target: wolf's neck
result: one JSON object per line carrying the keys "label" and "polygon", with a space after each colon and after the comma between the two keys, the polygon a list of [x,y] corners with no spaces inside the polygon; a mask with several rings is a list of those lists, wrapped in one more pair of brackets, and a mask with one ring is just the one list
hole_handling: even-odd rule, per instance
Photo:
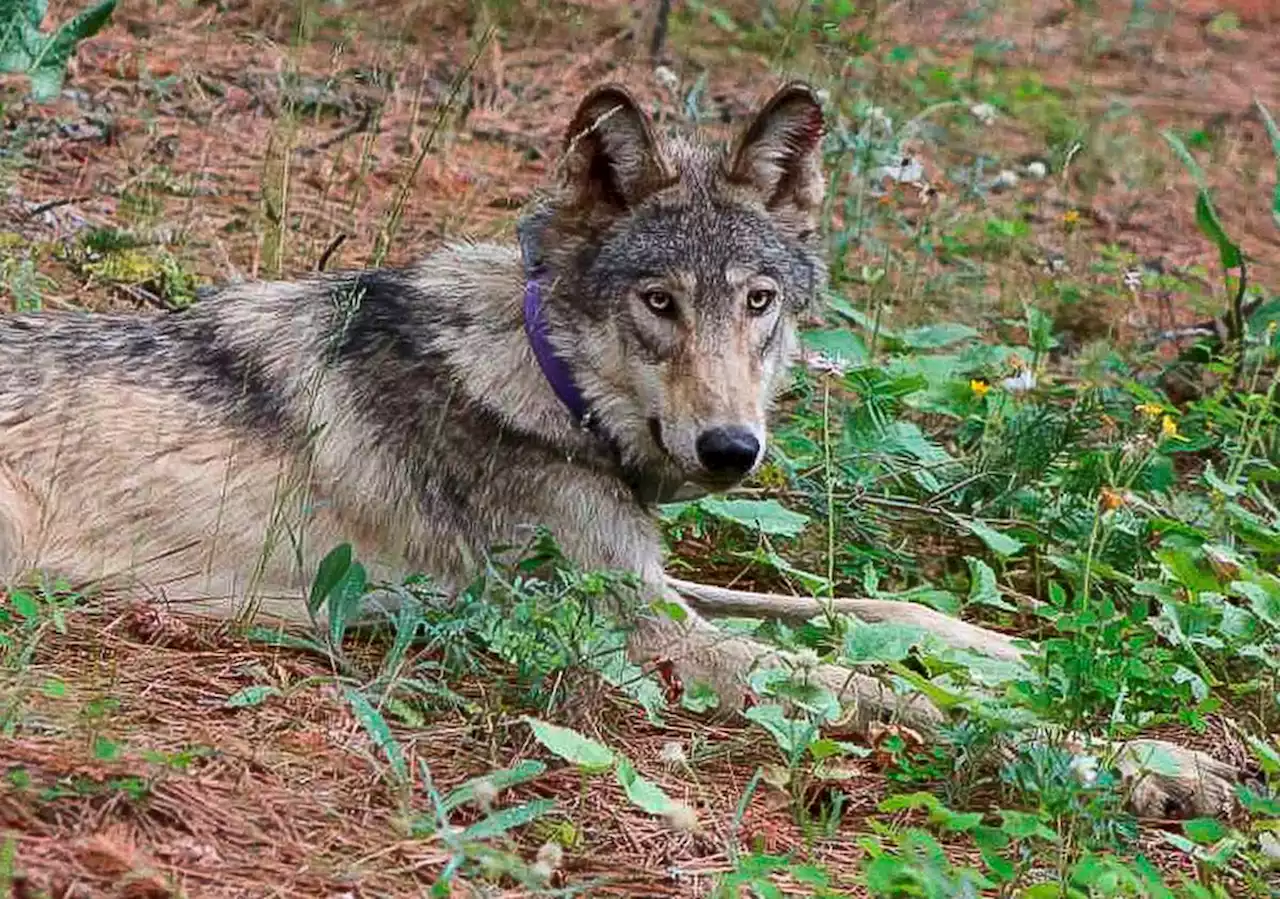
{"label": "wolf's neck", "polygon": [[443,306],[439,327],[433,329],[430,348],[441,355],[455,375],[455,385],[466,394],[469,405],[481,406],[496,415],[514,429],[536,435],[551,444],[565,447],[568,452],[591,451],[594,438],[582,431],[544,373],[529,342],[524,320],[525,275],[519,252],[515,248],[489,244],[448,247],[430,256],[420,265],[419,284],[424,293]]}

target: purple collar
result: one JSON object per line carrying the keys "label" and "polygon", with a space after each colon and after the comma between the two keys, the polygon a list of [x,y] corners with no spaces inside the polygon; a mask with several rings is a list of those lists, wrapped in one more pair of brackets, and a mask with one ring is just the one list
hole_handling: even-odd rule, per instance
{"label": "purple collar", "polygon": [[543,374],[557,396],[573,417],[576,423],[583,424],[588,419],[586,402],[567,365],[555,352],[548,339],[546,323],[542,306],[542,285],[536,276],[531,276],[527,282],[524,293],[523,312],[525,329],[528,341]]}

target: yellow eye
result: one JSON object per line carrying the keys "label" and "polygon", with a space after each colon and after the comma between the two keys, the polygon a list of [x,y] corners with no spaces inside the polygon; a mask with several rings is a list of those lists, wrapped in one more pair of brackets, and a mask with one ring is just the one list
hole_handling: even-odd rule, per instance
{"label": "yellow eye", "polygon": [[747,306],[750,313],[757,315],[761,315],[770,309],[777,299],[777,291],[770,288],[757,288],[748,292],[747,299]]}
{"label": "yellow eye", "polygon": [[667,291],[660,289],[652,289],[644,291],[641,298],[650,311],[661,317],[673,317],[676,309],[674,297]]}

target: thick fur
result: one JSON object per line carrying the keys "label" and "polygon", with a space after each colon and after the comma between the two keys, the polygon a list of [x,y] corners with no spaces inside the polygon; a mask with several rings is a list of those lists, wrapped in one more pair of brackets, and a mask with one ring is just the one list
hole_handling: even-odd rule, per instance
{"label": "thick fur", "polygon": [[[814,305],[827,279],[816,234],[823,189],[820,106],[808,87],[789,84],[768,101],[729,150],[680,135],[660,136],[625,90],[606,86],[587,95],[569,126],[558,177],[521,222],[521,247],[454,244],[402,269],[344,273],[291,283],[249,283],[222,287],[181,313],[149,317],[64,314],[0,317],[0,577],[12,579],[38,569],[102,587],[130,590],[226,616],[247,606],[293,620],[306,619],[305,590],[324,552],[347,540],[376,578],[424,572],[446,591],[469,583],[492,546],[522,542],[544,524],[578,565],[638,573],[648,600],[685,601],[666,579],[652,502],[688,484],[715,491],[742,478],[704,465],[699,438],[732,427],[766,446],[768,410],[793,358],[798,315]],[[784,600],[693,590],[682,621],[651,613],[639,619],[630,648],[637,661],[669,660],[684,683],[707,679],[733,704],[752,665],[782,665],[783,654],[720,632],[695,610],[794,613]],[[930,732],[942,717],[922,696],[900,697],[869,676],[821,665],[811,674],[842,693],[855,726],[890,714]],[[543,376],[526,335],[522,299],[530,272],[541,279],[549,340],[573,373],[590,410],[591,427],[579,426]],[[1016,655],[1006,640],[903,603],[903,612],[955,642]]]}

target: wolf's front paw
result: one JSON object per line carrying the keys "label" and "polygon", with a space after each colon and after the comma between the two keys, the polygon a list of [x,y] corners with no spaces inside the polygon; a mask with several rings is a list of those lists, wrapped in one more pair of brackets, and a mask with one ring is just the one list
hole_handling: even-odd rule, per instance
{"label": "wolf's front paw", "polygon": [[1130,790],[1130,805],[1133,812],[1141,817],[1163,818],[1222,817],[1229,815],[1235,806],[1234,787],[1241,774],[1236,768],[1204,753],[1161,740],[1139,739],[1122,744],[1115,764]]}

